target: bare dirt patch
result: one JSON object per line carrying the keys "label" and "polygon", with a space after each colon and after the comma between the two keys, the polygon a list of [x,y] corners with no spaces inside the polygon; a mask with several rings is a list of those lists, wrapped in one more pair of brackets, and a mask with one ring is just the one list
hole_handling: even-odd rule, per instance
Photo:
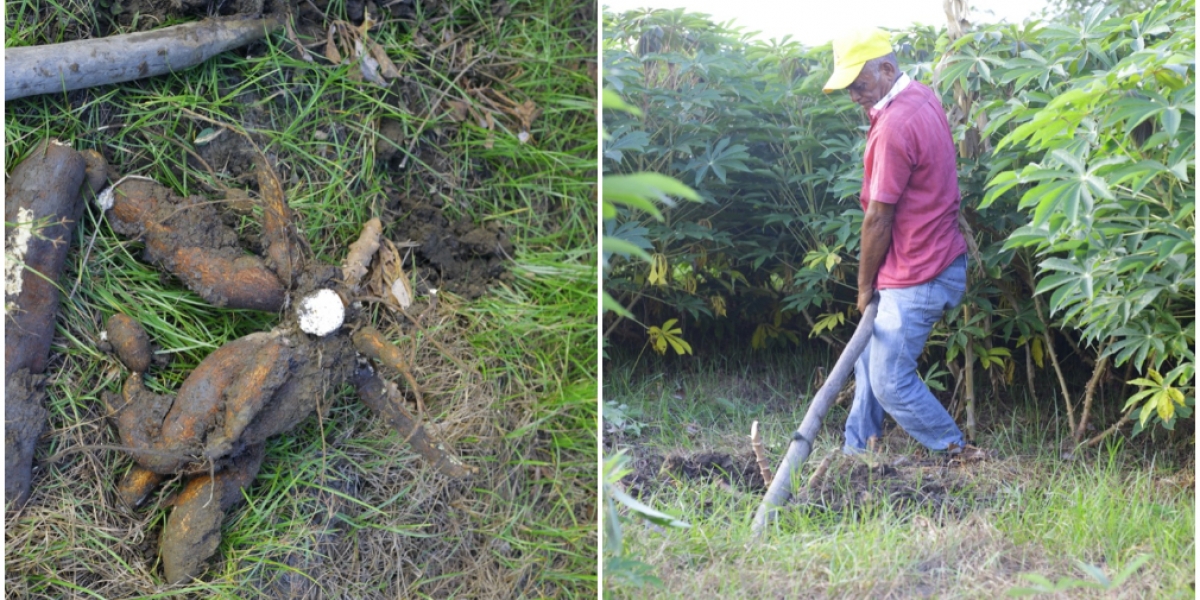
{"label": "bare dirt patch", "polygon": [[[886,506],[899,513],[923,512],[941,519],[959,519],[986,502],[989,496],[982,488],[978,474],[986,471],[990,476],[1003,467],[998,464],[962,464],[941,456],[931,456],[920,451],[905,453],[884,452],[858,456],[846,456],[837,451],[831,455],[813,456],[805,466],[800,476],[803,486],[790,498],[784,510],[802,510],[838,518],[859,518],[865,512]],[[752,452],[736,454],[712,451],[662,454],[641,446],[633,450],[631,467],[635,470],[621,481],[633,495],[647,495],[675,480],[715,482],[747,494],[761,495],[767,489]]]}

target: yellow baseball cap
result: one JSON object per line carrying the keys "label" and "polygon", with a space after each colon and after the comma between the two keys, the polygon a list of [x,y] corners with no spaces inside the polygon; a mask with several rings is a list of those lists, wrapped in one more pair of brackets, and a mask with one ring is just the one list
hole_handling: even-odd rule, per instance
{"label": "yellow baseball cap", "polygon": [[832,44],[834,59],[834,71],[822,90],[826,93],[846,88],[855,81],[866,61],[888,55],[893,52],[889,33],[877,28],[859,30],[834,40]]}

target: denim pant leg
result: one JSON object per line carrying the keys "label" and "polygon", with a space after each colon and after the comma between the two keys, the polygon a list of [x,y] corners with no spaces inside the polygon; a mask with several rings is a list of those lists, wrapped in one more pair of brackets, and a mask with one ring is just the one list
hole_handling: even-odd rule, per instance
{"label": "denim pant leg", "polygon": [[846,428],[846,452],[865,448],[867,437],[879,434],[882,416],[876,419],[876,404],[889,414],[905,431],[929,449],[942,450],[952,443],[963,445],[963,436],[953,419],[932,394],[917,373],[917,362],[931,329],[945,311],[957,305],[965,292],[966,274],[966,257],[961,256],[933,281],[907,288],[880,290],[879,295],[879,308],[870,344],[856,366],[856,396]]}
{"label": "denim pant leg", "polygon": [[868,341],[867,345],[855,363],[855,389],[853,401],[846,423],[844,453],[849,454],[860,452],[866,449],[868,439],[873,436],[877,437],[881,436],[884,410],[872,392],[869,376],[869,360],[872,342]]}

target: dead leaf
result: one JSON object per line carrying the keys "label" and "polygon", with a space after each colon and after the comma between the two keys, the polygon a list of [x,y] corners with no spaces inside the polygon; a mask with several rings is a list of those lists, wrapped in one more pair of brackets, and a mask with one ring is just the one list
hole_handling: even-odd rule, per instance
{"label": "dead leaf", "polygon": [[387,86],[387,81],[379,73],[379,63],[365,50],[363,41],[359,40],[355,42],[355,56],[360,59],[360,70],[363,76],[370,82],[383,86]]}
{"label": "dead leaf", "polygon": [[337,27],[337,24],[332,24],[328,31],[325,50],[325,55],[328,60],[335,65],[340,65],[342,62],[342,56],[337,47],[335,40],[335,31]]}
{"label": "dead leaf", "polygon": [[513,110],[514,115],[518,118],[521,124],[523,130],[531,130],[533,121],[540,115],[541,109],[531,100],[526,100],[525,102],[517,106]]}
{"label": "dead leaf", "polygon": [[395,65],[388,56],[385,49],[379,44],[373,41],[368,39],[367,44],[372,56],[378,64],[380,69],[380,74],[387,79],[395,79],[401,76]]}
{"label": "dead leaf", "polygon": [[449,117],[456,122],[462,122],[467,120],[470,109],[470,106],[467,102],[459,100],[449,100],[445,102],[450,109]]}
{"label": "dead leaf", "polygon": [[406,310],[411,306],[413,297],[412,293],[411,286],[406,278],[402,277],[395,280],[391,287],[392,294],[398,303],[402,310]]}
{"label": "dead leaf", "polygon": [[313,58],[306,47],[300,42],[290,20],[285,21],[285,29],[286,37],[296,46],[303,60],[310,63],[314,62]]}
{"label": "dead leaf", "polygon": [[494,128],[494,122],[491,113],[485,113],[486,124],[486,128],[489,132],[487,137],[484,143],[485,149],[492,149],[494,146],[495,137]]}

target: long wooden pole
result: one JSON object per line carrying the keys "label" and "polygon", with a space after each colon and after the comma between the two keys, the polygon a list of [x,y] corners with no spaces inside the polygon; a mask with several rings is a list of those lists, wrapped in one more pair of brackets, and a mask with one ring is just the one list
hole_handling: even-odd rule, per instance
{"label": "long wooden pole", "polygon": [[872,334],[878,301],[873,301],[866,309],[853,335],[824,383],[815,396],[799,428],[794,432],[786,454],[771,483],[752,523],[752,541],[757,541],[775,512],[790,496],[792,479],[810,455],[822,421],[852,370],[854,364],[865,348]]}

